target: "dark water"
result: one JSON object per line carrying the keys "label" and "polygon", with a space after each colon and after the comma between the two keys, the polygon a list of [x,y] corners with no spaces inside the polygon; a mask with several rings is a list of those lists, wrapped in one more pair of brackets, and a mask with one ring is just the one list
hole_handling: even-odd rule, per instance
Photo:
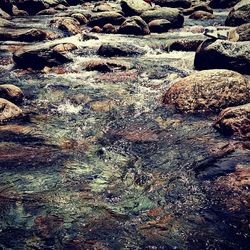
{"label": "dark water", "polygon": [[[74,63],[42,72],[16,69],[11,60],[12,53],[10,49],[14,42],[6,42],[0,45],[2,62],[0,68],[1,83],[13,83],[23,89],[26,99],[22,107],[26,115],[24,119],[0,126],[0,249],[249,249],[249,195],[247,185],[244,178],[249,178],[249,142],[234,138],[225,138],[212,128],[214,117],[206,116],[190,116],[179,114],[169,108],[162,105],[162,97],[171,82],[193,72],[193,52],[167,52],[163,50],[164,46],[172,40],[181,38],[202,37],[201,33],[190,32],[191,27],[159,35],[153,34],[147,37],[140,37],[98,34],[99,40],[79,41],[79,37],[66,38],[78,44],[79,49],[73,52]],[[127,71],[115,70],[106,74],[84,70],[84,66],[89,61],[98,59],[95,52],[101,44],[110,41],[123,42],[137,44],[147,51],[146,55],[135,58],[114,58],[115,62],[127,64]],[[49,17],[31,17],[14,19],[19,28],[32,27],[43,28],[48,26]],[[186,25],[208,26],[215,23],[186,20]],[[213,21],[218,25],[222,24],[225,16],[223,12]]]}

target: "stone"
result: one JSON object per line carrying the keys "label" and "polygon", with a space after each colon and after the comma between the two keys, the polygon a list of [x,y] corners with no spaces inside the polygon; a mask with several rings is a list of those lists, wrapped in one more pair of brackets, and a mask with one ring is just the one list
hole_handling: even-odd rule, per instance
{"label": "stone", "polygon": [[239,0],[211,0],[209,4],[209,6],[211,6],[213,8],[228,8],[232,7],[239,2],[241,1]]}
{"label": "stone", "polygon": [[178,110],[182,112],[189,113],[219,112],[225,108],[244,104],[250,102],[250,83],[246,78],[237,72],[226,70],[214,69],[216,70],[206,70],[194,73],[173,83],[167,91],[164,97],[164,103],[174,106]]}
{"label": "stone", "polygon": [[41,0],[14,0],[14,2],[18,9],[23,10],[27,12],[31,15],[34,15],[40,11],[46,9],[47,7],[45,2]]}
{"label": "stone", "polygon": [[59,12],[53,8],[47,8],[49,9],[42,10],[37,13],[37,15],[54,15]]}
{"label": "stone", "polygon": [[24,95],[21,89],[18,87],[12,84],[1,84],[0,87],[0,98],[3,98],[7,100],[16,104],[21,103],[23,101]]}
{"label": "stone", "polygon": [[82,25],[89,23],[88,22],[88,20],[83,14],[79,13],[75,13],[70,16],[75,19]]}
{"label": "stone", "polygon": [[167,46],[166,49],[168,51],[174,51],[172,50],[181,51],[196,51],[197,49],[201,44],[204,40],[196,39],[198,40],[184,39],[178,39]]}
{"label": "stone", "polygon": [[61,18],[63,17],[58,17],[51,20],[50,25],[52,27],[54,27],[73,35],[81,32],[80,22],[74,18],[69,17]]}
{"label": "stone", "polygon": [[250,0],[243,0],[236,4],[230,12],[225,22],[225,25],[230,26],[237,26],[245,23],[249,23],[250,21]]}
{"label": "stone", "polygon": [[222,69],[220,68],[226,69],[233,70],[237,71],[241,73],[249,74],[250,64],[250,41],[238,42],[232,42],[224,40],[216,40],[210,39],[203,42],[199,47],[196,52],[194,63],[194,67],[199,70],[210,69]]}
{"label": "stone", "polygon": [[237,27],[236,30],[236,31],[239,36],[239,41],[250,41],[250,23],[245,23],[247,24],[243,24]]}
{"label": "stone", "polygon": [[118,33],[126,34],[141,35],[148,35],[150,32],[149,28],[147,24],[141,17],[137,16],[132,16],[134,17],[129,17],[123,22],[118,31]]}
{"label": "stone", "polygon": [[22,116],[23,113],[21,109],[14,104],[7,100],[2,98],[0,98],[0,123],[5,122],[9,120],[18,118],[18,117]]}
{"label": "stone", "polygon": [[209,19],[214,19],[214,15],[212,13],[204,11],[198,10],[200,11],[196,11],[189,16],[190,19],[196,19],[194,20],[202,19],[200,20]]}
{"label": "stone", "polygon": [[89,21],[89,25],[92,27],[96,26],[103,27],[105,24],[110,23],[114,25],[120,25],[125,21],[125,17],[119,13],[114,11],[111,12],[109,11],[105,12],[99,12],[92,15]]}
{"label": "stone", "polygon": [[24,10],[20,10],[15,6],[13,6],[13,16],[27,16],[30,14],[28,12]]}
{"label": "stone", "polygon": [[250,138],[250,103],[243,105],[234,107],[230,107],[223,110],[221,112],[216,120],[214,124],[214,127],[224,134],[227,135],[235,135],[246,138]]}
{"label": "stone", "polygon": [[146,51],[139,47],[135,45],[126,43],[115,43],[113,44],[105,44],[101,45],[97,52],[98,55],[106,57],[123,56],[138,56],[146,53]]}
{"label": "stone", "polygon": [[2,9],[2,10],[10,15],[14,14],[13,13],[13,4],[11,0],[0,0],[0,9]]}
{"label": "stone", "polygon": [[113,34],[117,33],[117,28],[113,25],[109,23],[108,23],[104,25],[102,29],[102,32],[105,33],[112,34],[113,32]]}
{"label": "stone", "polygon": [[122,63],[119,63],[115,61],[111,60],[93,60],[89,62],[88,63],[86,66],[86,70],[89,71],[98,71],[104,73],[109,72],[113,72],[115,70],[127,70],[127,68],[128,66]]}
{"label": "stone", "polygon": [[4,11],[0,8],[0,17],[4,19],[9,20],[11,19],[11,17],[8,13]]}
{"label": "stone", "polygon": [[78,48],[77,47],[77,46],[71,43],[64,43],[56,45],[53,47],[53,51],[60,52],[72,51]]}
{"label": "stone", "polygon": [[151,21],[148,25],[151,32],[159,33],[163,33],[168,31],[172,26],[171,22],[167,21],[169,20],[163,19],[158,19]]}
{"label": "stone", "polygon": [[92,32],[97,33],[101,33],[102,32],[102,28],[99,27],[99,26],[95,26],[89,31]]}
{"label": "stone", "polygon": [[178,9],[174,8],[163,7],[158,9],[146,11],[142,13],[141,17],[148,23],[154,20],[159,19],[165,19],[172,23],[172,28],[177,28],[182,27],[184,22],[184,18],[180,11]]}
{"label": "stone", "polygon": [[213,14],[213,9],[206,4],[204,3],[200,3],[195,5],[187,9],[183,9],[182,12],[185,15],[189,15],[196,11],[205,11]]}
{"label": "stone", "polygon": [[139,15],[143,13],[145,11],[152,9],[151,5],[143,0],[123,0],[120,2],[122,10],[125,14],[126,16],[130,16]]}
{"label": "stone", "polygon": [[163,7],[168,7],[177,8],[181,7],[182,8],[189,8],[191,5],[191,1],[189,0],[154,0],[154,3]]}

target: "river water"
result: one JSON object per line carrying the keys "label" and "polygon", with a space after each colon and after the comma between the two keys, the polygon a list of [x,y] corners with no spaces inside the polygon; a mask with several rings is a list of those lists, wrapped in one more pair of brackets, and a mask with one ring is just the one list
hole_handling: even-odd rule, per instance
{"label": "river water", "polygon": [[[191,21],[187,19],[184,28],[163,34],[153,34],[144,37],[123,35],[95,34],[100,40],[81,41],[78,35],[61,40],[73,42],[79,46],[72,54],[74,61],[70,64],[41,71],[21,70],[16,68],[11,59],[13,50],[21,44],[17,42],[4,42],[0,44],[1,53],[0,78],[2,83],[12,83],[22,88],[26,98],[22,106],[26,118],[0,125],[0,249],[249,249],[249,197],[247,187],[238,185],[243,166],[250,166],[249,142],[237,138],[221,136],[212,126],[215,116],[196,116],[179,114],[162,104],[162,96],[172,82],[193,72],[194,52],[168,52],[162,49],[170,42],[180,38],[202,38],[202,27],[214,24],[222,25],[227,12],[218,12],[215,21]],[[104,73],[84,70],[86,63],[101,59],[96,53],[101,44],[113,41],[137,45],[148,52],[141,57],[111,58],[114,62],[126,64],[127,71],[116,69],[112,72]],[[34,27],[47,29],[50,17],[46,16],[17,18],[13,20],[19,29]]]}

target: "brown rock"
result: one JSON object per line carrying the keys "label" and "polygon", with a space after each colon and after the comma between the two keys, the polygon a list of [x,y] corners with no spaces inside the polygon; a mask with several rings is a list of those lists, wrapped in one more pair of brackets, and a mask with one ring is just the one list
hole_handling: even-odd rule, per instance
{"label": "brown rock", "polygon": [[191,14],[189,18],[192,19],[196,19],[194,20],[200,19],[204,20],[205,19],[213,19],[214,17],[215,16],[211,13],[204,11],[195,11],[195,12]]}
{"label": "brown rock", "polygon": [[107,24],[105,24],[102,29],[102,32],[110,34],[114,33],[113,34],[117,32],[117,28],[113,25],[109,23]]}
{"label": "brown rock", "polygon": [[74,18],[66,17],[66,18],[61,17],[57,17],[57,18],[52,19],[50,23],[51,26],[67,32],[71,34],[75,34],[80,33],[81,29],[80,26],[80,22]]}
{"label": "brown rock", "polygon": [[0,98],[3,98],[8,100],[14,103],[18,103],[22,102],[24,96],[22,90],[18,87],[12,84],[4,84],[0,85]]}
{"label": "brown rock", "polygon": [[8,120],[17,118],[21,116],[23,114],[21,109],[14,104],[2,98],[0,98],[0,122],[4,122]]}
{"label": "brown rock", "polygon": [[167,91],[164,98],[164,103],[172,105],[177,109],[183,112],[191,113],[210,112],[217,112],[223,109],[231,106],[235,106],[247,103],[250,101],[250,85],[248,80],[243,76],[237,72],[226,70],[219,70],[206,70],[199,72],[197,72],[174,83]]}
{"label": "brown rock", "polygon": [[77,49],[77,46],[71,43],[61,43],[63,44],[59,44],[53,47],[53,50],[57,52],[62,52],[71,51]]}
{"label": "brown rock", "polygon": [[88,20],[83,14],[79,13],[75,13],[71,15],[71,17],[76,19],[81,25],[87,24],[88,22]]}

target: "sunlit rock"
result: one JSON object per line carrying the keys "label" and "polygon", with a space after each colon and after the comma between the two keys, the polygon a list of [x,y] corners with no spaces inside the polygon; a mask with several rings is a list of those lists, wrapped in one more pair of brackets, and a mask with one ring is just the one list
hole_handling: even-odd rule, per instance
{"label": "sunlit rock", "polygon": [[21,89],[18,87],[12,84],[1,84],[0,87],[0,98],[3,98],[8,100],[14,103],[18,103],[22,102],[24,95]]}
{"label": "sunlit rock", "polygon": [[237,27],[236,30],[236,31],[239,36],[239,41],[250,41],[250,23],[245,23],[247,24],[243,24]]}
{"label": "sunlit rock", "polygon": [[160,33],[167,32],[172,26],[171,22],[167,21],[169,20],[163,19],[157,19],[152,21],[148,23],[148,25],[151,32]]}
{"label": "sunlit rock", "polygon": [[148,10],[152,9],[151,5],[143,0],[122,0],[120,4],[121,4],[122,11],[124,12],[126,16],[130,16],[139,15],[145,11]]}
{"label": "sunlit rock", "polygon": [[0,122],[4,122],[9,120],[18,118],[18,117],[22,116],[23,113],[21,109],[14,104],[7,100],[2,98],[0,98]]}
{"label": "sunlit rock", "polygon": [[80,22],[74,18],[68,17],[63,18],[59,17],[53,18],[50,22],[51,27],[54,27],[66,32],[70,34],[75,34],[80,33],[81,29],[80,24]]}

